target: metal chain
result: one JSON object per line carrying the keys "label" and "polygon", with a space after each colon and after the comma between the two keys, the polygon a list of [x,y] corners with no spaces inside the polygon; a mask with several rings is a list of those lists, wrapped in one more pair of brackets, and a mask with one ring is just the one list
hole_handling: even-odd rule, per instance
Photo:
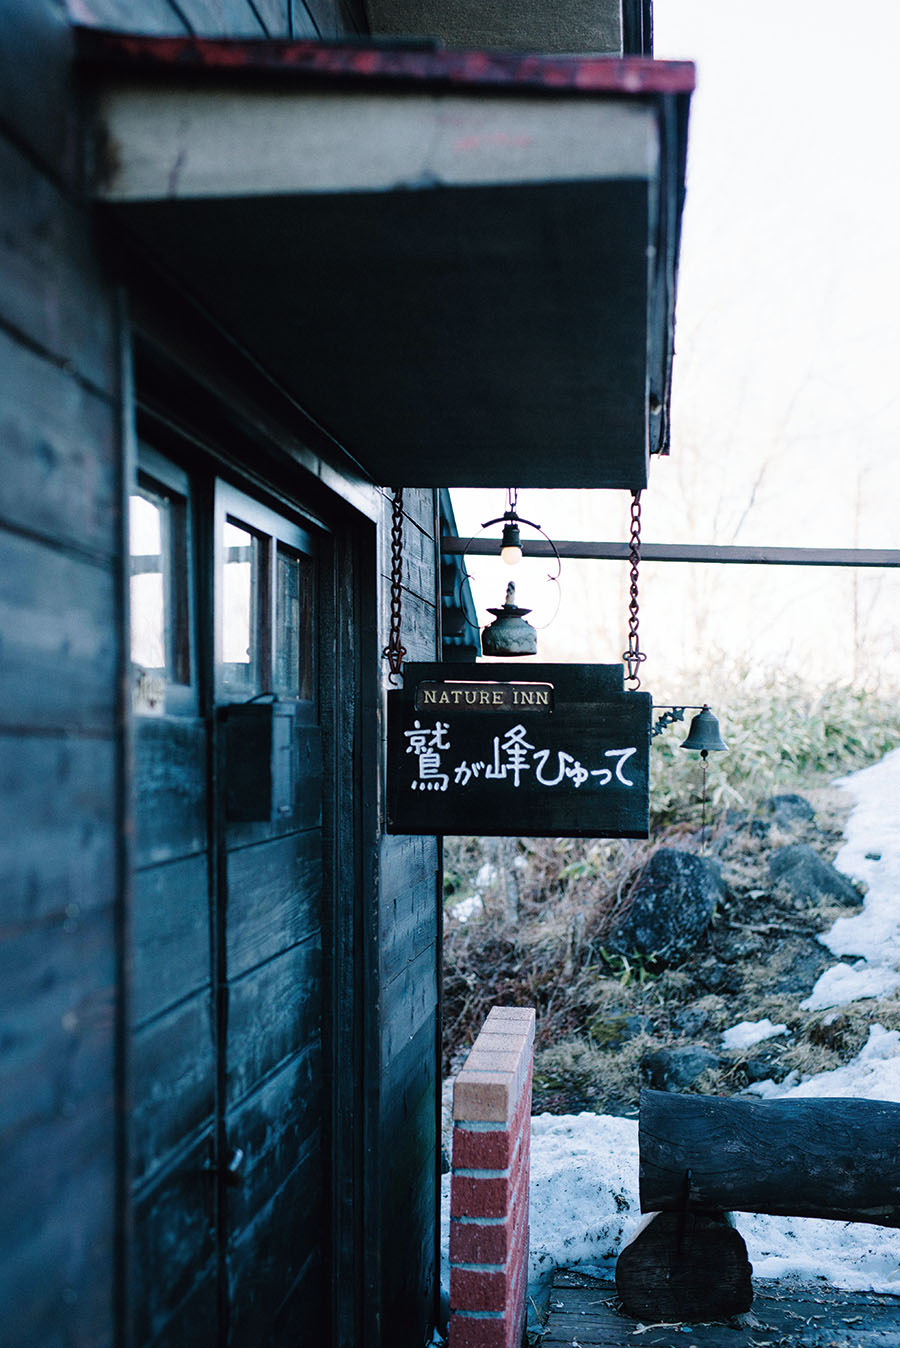
{"label": "metal chain", "polygon": [[641,524],[641,491],[632,491],[630,543],[629,553],[630,559],[630,571],[628,637],[628,648],[623,654],[622,658],[627,667],[627,681],[632,685],[631,692],[640,688],[641,682],[638,671],[640,664],[646,660],[646,654],[640,650],[639,637],[639,614],[638,585],[641,550],[640,530]]}
{"label": "metal chain", "polygon": [[394,489],[393,495],[391,537],[391,588],[389,641],[382,653],[383,658],[387,659],[390,670],[389,679],[392,684],[396,684],[407,652],[401,641],[402,592],[403,504],[403,487]]}

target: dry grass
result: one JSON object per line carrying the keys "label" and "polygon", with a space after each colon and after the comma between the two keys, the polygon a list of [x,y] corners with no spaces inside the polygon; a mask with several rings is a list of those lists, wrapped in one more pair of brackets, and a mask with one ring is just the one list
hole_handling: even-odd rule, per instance
{"label": "dry grass", "polygon": [[[707,841],[708,851],[721,862],[727,895],[703,946],[679,968],[658,969],[637,958],[607,957],[603,942],[612,921],[624,914],[636,876],[657,846],[697,846],[697,835],[684,823],[658,829],[650,842],[516,839],[447,839],[445,855],[449,888],[445,926],[444,1042],[446,1071],[455,1070],[493,1003],[527,1005],[536,1007],[535,1110],[636,1113],[643,1078],[641,1060],[651,1050],[695,1044],[719,1054],[719,1065],[685,1089],[730,1095],[763,1073],[779,1080],[794,1072],[804,1076],[837,1068],[861,1050],[873,1020],[900,1030],[900,997],[855,1003],[836,1014],[800,1012],[799,1007],[822,968],[835,961],[815,938],[844,910],[824,905],[802,908],[768,879],[768,857],[773,847],[806,840],[831,861],[839,844],[849,804],[846,794],[821,783],[802,792],[816,809],[815,823],[786,829],[719,817]],[[789,1031],[742,1054],[721,1050],[721,1032],[740,1021],[767,1018]],[[481,896],[482,910],[464,923],[453,919],[454,905],[475,892]]]}

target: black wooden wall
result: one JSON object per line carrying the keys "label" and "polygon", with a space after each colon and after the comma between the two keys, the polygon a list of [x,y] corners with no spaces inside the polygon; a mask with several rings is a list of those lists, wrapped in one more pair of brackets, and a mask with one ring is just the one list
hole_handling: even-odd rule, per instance
{"label": "black wooden wall", "polygon": [[[129,797],[132,734],[126,702],[124,497],[128,486],[131,409],[125,313],[90,216],[77,196],[78,132],[67,20],[56,0],[0,0],[0,952],[0,1300],[5,1348],[80,1348],[127,1342],[128,1292],[123,1273],[129,1223],[126,1140],[131,888],[134,862]],[[382,838],[374,819],[381,802],[372,799],[370,835],[379,839],[361,905],[370,922],[360,971],[367,1103],[359,1128],[358,1168],[351,1181],[366,1194],[366,1221],[357,1258],[365,1290],[365,1342],[420,1345],[431,1322],[435,1282],[439,981],[438,846],[432,839]],[[68,0],[70,18],[111,27],[207,35],[334,36],[363,28],[362,4],[350,0]],[[434,493],[407,491],[403,638],[411,659],[436,659],[439,644]],[[378,651],[387,639],[390,499],[383,492],[377,569],[369,584],[379,612]],[[375,723],[381,715],[377,675],[370,669]]]}
{"label": "black wooden wall", "polygon": [[132,0],[66,0],[74,22],[106,28],[167,35],[187,33],[203,37],[328,39],[367,31],[362,0],[143,0],[139,6]]}
{"label": "black wooden wall", "polygon": [[[437,1103],[439,1096],[440,935],[439,856],[435,838],[382,836],[380,846],[380,896],[378,934],[380,983],[380,1039],[382,1058],[382,1100],[379,1147],[383,1158],[381,1195],[383,1230],[399,1257],[383,1259],[382,1296],[386,1344],[416,1343],[431,1308],[425,1301],[437,1278],[435,1222],[438,1178],[435,1165],[440,1149]],[[407,489],[404,496],[402,640],[409,660],[440,658],[439,612],[440,586],[435,492]],[[387,634],[390,571],[390,502],[386,499],[382,543],[382,630]]]}
{"label": "black wooden wall", "polygon": [[117,997],[123,882],[120,860],[123,738],[120,711],[122,657],[119,356],[114,294],[95,259],[89,223],[68,189],[76,133],[66,71],[68,36],[62,15],[48,0],[14,0],[0,14],[0,696],[0,1300],[5,1344],[51,1347],[108,1343],[114,1316],[117,1155]]}

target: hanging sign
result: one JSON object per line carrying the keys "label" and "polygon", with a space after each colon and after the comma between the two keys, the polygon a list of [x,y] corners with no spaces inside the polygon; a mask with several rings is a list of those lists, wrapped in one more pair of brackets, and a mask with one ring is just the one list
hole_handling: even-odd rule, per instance
{"label": "hanging sign", "polygon": [[622,665],[527,664],[513,663],[477,665],[405,664],[403,690],[388,693],[387,832],[405,834],[464,834],[492,836],[648,837],[649,825],[649,762],[651,694],[625,691]]}

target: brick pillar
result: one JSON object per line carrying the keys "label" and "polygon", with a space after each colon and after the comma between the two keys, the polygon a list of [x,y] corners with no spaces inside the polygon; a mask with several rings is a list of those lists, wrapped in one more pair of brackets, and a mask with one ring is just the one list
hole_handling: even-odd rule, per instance
{"label": "brick pillar", "polygon": [[535,1012],[531,1008],[493,1007],[454,1083],[450,1243],[450,1311],[449,1348],[521,1348],[525,1319],[528,1258],[528,1202],[532,1076]]}

